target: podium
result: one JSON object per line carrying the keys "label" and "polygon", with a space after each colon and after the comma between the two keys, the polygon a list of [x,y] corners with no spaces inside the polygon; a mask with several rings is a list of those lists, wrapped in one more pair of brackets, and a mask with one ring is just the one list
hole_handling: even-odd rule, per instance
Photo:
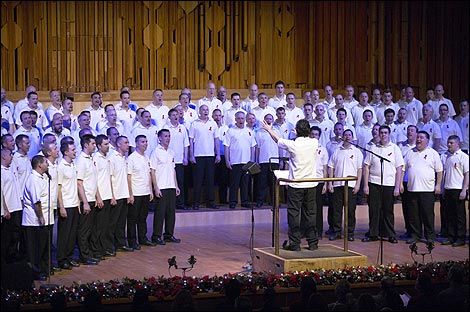
{"label": "podium", "polygon": [[[347,216],[348,198],[348,185],[347,181],[352,181],[358,179],[354,177],[328,178],[303,179],[295,180],[286,178],[286,173],[282,171],[276,173],[275,197],[273,222],[274,240],[274,247],[254,248],[253,270],[259,272],[264,271],[276,273],[280,273],[294,271],[302,271],[316,269],[338,269],[347,266],[366,266],[368,262],[367,256],[361,254],[348,249],[348,239],[347,234],[348,220]],[[280,250],[279,243],[279,186],[291,183],[320,182],[322,181],[328,182],[335,181],[345,181],[344,190],[344,197],[343,230],[344,244],[343,248],[338,247],[330,244],[320,245],[316,251],[311,251],[302,245],[301,251],[290,251]]]}

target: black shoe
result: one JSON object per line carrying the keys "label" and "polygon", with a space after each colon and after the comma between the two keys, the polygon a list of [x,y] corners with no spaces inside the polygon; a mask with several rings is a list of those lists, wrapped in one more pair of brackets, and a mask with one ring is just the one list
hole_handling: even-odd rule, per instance
{"label": "black shoe", "polygon": [[330,234],[329,239],[331,241],[333,241],[337,239],[341,239],[341,234]]}
{"label": "black shoe", "polygon": [[301,249],[299,245],[292,245],[288,244],[284,246],[283,245],[283,249],[289,251],[300,251]]}
{"label": "black shoe", "polygon": [[82,260],[82,264],[87,265],[97,265],[98,263],[98,262],[91,258],[87,259]]}
{"label": "black shoe", "polygon": [[98,263],[102,260],[101,256],[99,257],[91,257],[90,259]]}
{"label": "black shoe", "polygon": [[397,244],[398,242],[396,238],[394,237],[390,237],[388,238],[388,242],[389,242],[393,244]]}
{"label": "black shoe", "polygon": [[443,245],[452,245],[454,242],[450,240],[449,241],[448,239],[444,241],[440,244]]}
{"label": "black shoe", "polygon": [[199,210],[199,205],[193,205],[193,210]]}
{"label": "black shoe", "polygon": [[181,241],[181,239],[176,238],[173,236],[169,237],[165,237],[164,240],[165,242],[180,243]]}
{"label": "black shoe", "polygon": [[154,243],[157,245],[166,245],[165,241],[161,239],[163,238],[159,237],[158,238],[154,240]]}
{"label": "black shoe", "polygon": [[49,275],[49,276],[53,276],[55,273],[53,272],[55,271],[51,269]]}
{"label": "black shoe", "polygon": [[106,251],[105,254],[105,256],[110,257],[114,257],[117,255],[115,254],[117,253],[113,252]]}
{"label": "black shoe", "polygon": [[185,210],[185,207],[181,205],[180,205],[175,208],[178,210]]}
{"label": "black shoe", "polygon": [[51,269],[55,272],[61,272],[62,270],[59,266],[55,265],[53,265]]}
{"label": "black shoe", "polygon": [[411,238],[410,234],[406,233],[405,233],[399,236],[400,241],[401,240],[407,240]]}
{"label": "black shoe", "polygon": [[354,236],[348,236],[348,241],[352,242],[356,240],[355,239]]}
{"label": "black shoe", "polygon": [[36,280],[42,281],[46,281],[47,279],[47,275],[45,273],[41,273],[37,275],[35,279]]}
{"label": "black shoe", "polygon": [[379,237],[373,236],[368,236],[370,237],[365,237],[360,241],[365,242],[371,242],[380,240],[377,238]]}
{"label": "black shoe", "polygon": [[466,245],[464,244],[466,243],[462,240],[459,240],[455,241],[452,245],[452,247],[458,247]]}
{"label": "black shoe", "polygon": [[65,262],[60,265],[61,269],[67,270],[71,270],[72,269],[72,265],[67,262]]}
{"label": "black shoe", "polygon": [[70,260],[69,262],[68,260],[68,264],[73,267],[79,267],[80,265],[80,263],[74,260]]}
{"label": "black shoe", "polygon": [[133,249],[136,250],[141,250],[141,246],[138,244],[137,244],[133,246]]}
{"label": "black shoe", "polygon": [[249,204],[245,204],[247,203],[243,204],[242,203],[241,207],[246,208],[251,208],[251,205]]}
{"label": "black shoe", "polygon": [[318,244],[312,244],[310,245],[309,245],[308,249],[311,251],[317,250],[318,248]]}
{"label": "black shoe", "polygon": [[263,203],[257,203],[256,206],[256,208],[261,208],[263,205]]}
{"label": "black shoe", "polygon": [[156,243],[149,241],[151,240],[147,240],[143,242],[142,241],[141,245],[148,246],[156,246]]}
{"label": "black shoe", "polygon": [[134,250],[133,248],[125,246],[121,246],[117,248],[117,251],[128,252],[133,252]]}
{"label": "black shoe", "polygon": [[215,209],[219,209],[220,208],[216,205],[214,204],[211,204],[207,205],[207,208]]}
{"label": "black shoe", "polygon": [[230,204],[229,207],[231,209],[235,209],[236,205],[234,204]]}
{"label": "black shoe", "polygon": [[406,243],[407,244],[414,244],[418,241],[416,239],[412,238],[411,238],[407,240]]}

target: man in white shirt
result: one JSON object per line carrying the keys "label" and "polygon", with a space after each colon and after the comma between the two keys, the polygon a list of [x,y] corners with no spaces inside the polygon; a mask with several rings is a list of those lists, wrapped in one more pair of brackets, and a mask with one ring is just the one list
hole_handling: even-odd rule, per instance
{"label": "man in white shirt", "polygon": [[26,258],[34,273],[36,280],[45,281],[50,274],[49,267],[50,255],[48,251],[48,245],[50,233],[50,228],[54,222],[53,213],[50,208],[50,199],[48,187],[48,179],[45,174],[48,169],[48,163],[44,156],[37,155],[32,158],[32,166],[33,170],[27,180],[23,196],[24,200],[24,207],[22,219],[26,249]]}
{"label": "man in white shirt", "polygon": [[93,154],[93,161],[96,167],[98,190],[100,196],[97,200],[98,207],[95,211],[95,221],[91,229],[90,245],[93,252],[94,257],[99,259],[106,256],[111,257],[115,256],[113,242],[109,240],[109,235],[108,235],[110,223],[111,205],[115,205],[116,201],[113,198],[113,193],[112,189],[109,153],[110,148],[109,139],[106,135],[101,134],[96,137],[96,144],[98,151]]}
{"label": "man in white shirt", "polygon": [[469,115],[468,115],[462,119],[461,122],[461,128],[463,133],[462,146],[462,151],[468,155],[469,151]]}
{"label": "man in white shirt", "polygon": [[96,125],[105,117],[105,112],[102,106],[102,96],[100,92],[93,92],[91,95],[91,105],[84,110],[91,112],[90,113],[90,127],[94,130],[96,129]]}
{"label": "man in white shirt", "polygon": [[[295,133],[294,128],[295,128],[293,124],[286,120],[286,115],[284,107],[278,107],[276,110],[276,117],[277,117],[274,121],[273,125],[273,129],[277,131],[280,137],[286,139],[291,139],[295,138]],[[287,169],[287,162],[286,158],[288,158],[288,151],[282,148],[279,148],[279,157],[285,158],[279,162],[281,169]]]}
{"label": "man in white shirt", "polygon": [[225,154],[224,139],[228,131],[229,127],[222,122],[222,114],[219,109],[215,109],[212,114],[212,118],[217,125],[218,129],[216,134],[219,139],[219,147],[217,147],[219,150],[221,161],[215,165],[215,172],[217,173],[215,176],[215,184],[218,188],[219,202],[220,204],[224,205],[228,204],[227,193],[228,195],[229,177],[230,172],[225,163]]}
{"label": "man in white shirt", "polygon": [[296,98],[294,93],[291,92],[286,95],[286,104],[284,108],[286,113],[286,117],[287,121],[291,123],[293,125],[295,125],[297,121],[304,118],[304,115],[303,110],[296,106]]}
{"label": "man in white shirt", "polygon": [[[135,138],[141,135],[145,136],[148,143],[148,148],[145,149],[145,153],[147,157],[150,157],[152,151],[157,147],[158,143],[157,135],[159,128],[152,124],[151,113],[145,110],[141,114],[141,121],[136,124],[131,133],[131,138]],[[135,145],[135,139],[134,142],[130,142],[130,144],[134,149]]]}
{"label": "man in white shirt", "polygon": [[365,148],[367,144],[372,138],[372,130],[374,126],[372,122],[372,112],[369,110],[365,110],[363,113],[363,121],[361,124],[357,125],[355,129],[357,137],[357,144],[363,148]]}
{"label": "man in white shirt", "polygon": [[249,94],[247,98],[243,101],[241,107],[247,112],[251,112],[251,110],[257,106],[258,106],[258,86],[255,84],[251,84],[249,88]]}
{"label": "man in white shirt", "polygon": [[[290,183],[288,187],[288,209],[289,243],[284,244],[283,249],[291,251],[300,251],[301,235],[301,224],[303,224],[305,233],[311,251],[318,249],[318,240],[316,226],[316,217],[317,209],[315,199],[317,182],[306,182],[304,183]],[[316,153],[318,149],[318,140],[310,137],[310,127],[308,121],[304,120],[299,120],[296,125],[296,129],[297,137],[295,141],[282,139],[267,123],[263,122],[262,127],[269,132],[274,141],[277,142],[279,147],[287,149],[290,155],[289,166],[289,179],[308,179],[316,177]]]}
{"label": "man in white shirt", "polygon": [[194,199],[193,209],[198,210],[199,208],[203,182],[205,182],[207,208],[218,209],[214,202],[214,174],[215,164],[220,163],[219,144],[219,139],[217,135],[217,125],[214,121],[209,119],[209,107],[204,104],[199,107],[199,119],[193,122],[189,131],[190,145],[190,161],[194,164],[193,201]]}
{"label": "man in white shirt", "polygon": [[180,191],[176,198],[176,209],[184,209],[185,198],[184,187],[184,168],[188,165],[189,141],[188,132],[185,126],[178,121],[179,115],[178,111],[175,109],[170,109],[168,123],[163,128],[170,131],[170,135],[171,139],[169,143],[169,148],[173,151],[174,155],[174,161],[178,187]]}
{"label": "man in white shirt", "polygon": [[197,109],[199,110],[202,105],[206,105],[208,107],[209,111],[209,116],[211,116],[213,111],[216,109],[220,109],[222,112],[223,106],[222,108],[222,103],[216,96],[216,87],[214,82],[210,81],[207,83],[206,96],[199,100],[197,104]]}
{"label": "man in white shirt", "polygon": [[[397,103],[393,103],[393,98],[391,90],[385,90],[382,96],[383,102],[379,102],[381,103],[376,107],[375,107],[377,118],[378,123],[382,125],[385,121],[385,112],[387,109],[391,109],[395,112],[394,119],[395,120],[397,119],[397,115],[400,108]],[[393,134],[393,130],[392,128],[392,132]]]}
{"label": "man in white shirt", "polygon": [[[26,87],[25,92],[26,97],[23,99],[19,100],[16,104],[14,109],[15,113],[15,117],[16,115],[16,111],[22,111],[27,105],[28,107],[28,99],[27,95],[32,92],[36,93],[37,91],[36,87],[34,85],[30,85]],[[42,103],[38,102],[38,107],[42,109],[43,109],[43,107]]]}
{"label": "man in white shirt", "polygon": [[406,119],[407,114],[407,110],[404,108],[400,108],[398,111],[397,115],[397,119],[394,123],[395,125],[392,130],[392,135],[393,141],[398,142],[399,142],[403,141],[407,139],[407,128],[410,124]]}
{"label": "man in white shirt", "polygon": [[97,134],[95,130],[91,128],[90,123],[91,125],[90,117],[91,115],[89,111],[82,111],[78,117],[77,118],[78,127],[75,130],[72,134],[73,139],[74,137],[74,142],[78,145],[80,141],[80,131],[85,129],[89,129],[91,133],[95,136]]}
{"label": "man in white shirt", "polygon": [[[408,178],[406,170],[403,174],[403,190],[401,195],[403,216],[405,225],[405,230],[406,230],[405,234],[400,236],[400,239],[407,239],[411,238],[411,232],[409,222],[410,217],[409,216],[409,201],[410,203],[408,188],[407,186],[408,182]],[[407,153],[407,152],[414,148],[415,148],[418,129],[415,125],[408,125],[407,130],[407,140],[399,142],[397,144],[401,151],[403,158]]]}
{"label": "man in white shirt", "polygon": [[333,122],[325,117],[326,109],[325,111],[325,106],[320,103],[316,105],[315,110],[316,117],[314,118],[312,122],[312,126],[318,126],[322,131],[321,136],[319,141],[322,146],[326,146],[332,136],[332,134],[334,126]]}
{"label": "man in white shirt", "polygon": [[58,143],[60,140],[66,136],[71,136],[71,132],[66,128],[63,127],[63,123],[62,114],[58,113],[56,113],[53,117],[51,121],[51,126],[44,132],[44,136],[45,135],[49,133],[55,136]]}
{"label": "man in white shirt", "polygon": [[334,131],[333,129],[334,136],[330,138],[330,140],[326,145],[326,149],[328,153],[328,156],[331,157],[336,149],[340,148],[339,147],[343,142],[343,135],[344,129],[343,124],[337,122],[334,126]]}
{"label": "man in white shirt", "polygon": [[37,116],[37,118],[36,123],[32,125],[34,126],[35,125],[42,131],[49,127],[49,123],[47,119],[43,110],[38,105],[38,94],[34,92],[30,92],[27,97],[28,101],[28,104],[21,110],[15,110],[15,116],[16,124],[20,126],[20,120],[22,123],[21,116],[22,112],[27,111],[32,111],[36,112]]}
{"label": "man in white shirt", "polygon": [[[120,98],[121,100],[119,104],[115,105],[116,110],[117,118],[124,126],[125,130],[125,133],[130,133],[133,127],[135,118],[136,118],[136,112],[130,107],[131,103],[132,105],[129,91],[125,90],[120,92]],[[124,132],[120,134],[124,136]]]}
{"label": "man in white shirt", "polygon": [[5,214],[2,218],[1,245],[1,255],[3,263],[8,262],[17,261],[23,257],[22,252],[25,246],[21,246],[21,227],[23,206],[21,200],[23,196],[22,191],[13,167],[13,156],[10,150],[3,148],[1,150],[1,188],[4,195],[4,204]]}
{"label": "man in white shirt", "polygon": [[419,131],[417,135],[416,146],[405,155],[405,167],[408,176],[409,206],[410,209],[409,220],[411,232],[411,238],[406,242],[409,244],[415,243],[422,235],[423,226],[424,228],[424,237],[429,244],[435,240],[434,220],[435,220],[434,208],[435,194],[441,194],[441,184],[443,172],[442,162],[438,153],[428,146],[430,135],[425,131]]}
{"label": "man in white shirt", "polygon": [[235,114],[239,112],[244,112],[245,114],[247,113],[240,105],[241,103],[240,94],[236,92],[231,94],[231,101],[227,101],[232,104],[231,105],[223,114],[223,121],[229,128],[234,126],[235,124]]}
{"label": "man in white shirt", "polygon": [[98,134],[106,134],[106,130],[110,127],[114,127],[118,130],[120,134],[127,136],[127,129],[124,125],[124,124],[119,121],[118,122],[117,114],[116,110],[113,104],[109,104],[104,107],[105,113],[105,118],[100,121],[96,126],[96,130]]}
{"label": "man in white shirt", "polygon": [[375,108],[368,103],[368,95],[366,91],[362,91],[359,95],[359,104],[355,106],[351,109],[352,116],[354,121],[354,125],[356,126],[360,125],[363,121],[363,114],[365,110],[370,110],[372,114],[372,123],[376,123],[377,121],[376,113],[375,112]]}
{"label": "man in white shirt", "polygon": [[430,138],[430,147],[438,151],[440,146],[442,137],[440,128],[438,124],[432,119],[433,113],[433,109],[431,105],[425,104],[423,107],[423,119],[416,124],[419,130],[425,131],[429,134]]}
{"label": "man in white shirt", "polygon": [[[180,243],[182,240],[174,237],[175,219],[176,198],[180,191],[176,177],[175,164],[175,155],[173,151],[169,146],[171,137],[171,132],[167,129],[163,129],[158,132],[158,136],[160,144],[153,152],[150,159],[151,174],[154,187],[155,194],[157,198],[156,208],[153,220],[153,227],[152,242],[157,245],[164,245],[168,242],[176,243]],[[165,230],[163,233],[163,226],[165,226]]]}
{"label": "man in white shirt", "polygon": [[351,112],[349,109],[344,106],[344,102],[343,95],[338,93],[335,97],[335,106],[332,107],[328,109],[328,117],[331,121],[335,123],[338,122],[337,113],[341,108],[345,111],[346,115],[345,114],[346,119],[345,121],[348,126],[353,127],[354,123]]}
{"label": "man in white shirt", "polygon": [[438,83],[435,87],[434,92],[435,97],[431,100],[430,100],[426,103],[429,104],[433,107],[434,114],[432,119],[438,119],[439,117],[439,108],[441,104],[445,104],[447,105],[449,110],[448,114],[451,118],[455,116],[456,114],[454,106],[451,100],[446,98],[444,98],[444,90],[443,85],[439,84]]}
{"label": "man in white shirt", "polygon": [[324,105],[326,109],[327,110],[335,106],[336,105],[335,101],[335,97],[333,95],[333,90],[331,86],[330,85],[326,85],[324,89],[325,93],[325,98],[323,102]]}
{"label": "man in white shirt", "polygon": [[32,169],[31,165],[30,158],[28,157],[30,149],[30,140],[26,135],[20,134],[15,139],[16,147],[17,145],[17,150],[13,156],[13,161],[12,168],[13,172],[17,175],[19,186],[19,190],[21,199],[22,199],[23,193],[25,186],[26,180],[30,173]]}
{"label": "man in white shirt", "polygon": [[352,85],[347,85],[345,88],[346,95],[344,99],[344,105],[347,109],[352,110],[353,107],[359,104],[359,103],[354,97],[354,89]]}
{"label": "man in white shirt", "polygon": [[232,105],[231,101],[227,99],[227,90],[224,86],[220,86],[217,93],[217,99],[219,99],[222,104],[221,109],[222,112],[224,112],[229,109]]}
{"label": "man in white shirt", "polygon": [[441,137],[440,144],[437,148],[438,153],[442,155],[444,153],[448,150],[447,145],[448,147],[448,139],[451,135],[455,135],[459,137],[460,141],[463,137],[462,132],[459,124],[454,120],[449,117],[449,109],[447,104],[441,104],[438,109],[439,109],[439,117],[436,121],[440,128],[441,132]]}
{"label": "man in white shirt", "polygon": [[[261,208],[266,198],[267,189],[269,189],[271,197],[274,193],[273,182],[275,179],[273,171],[279,169],[279,149],[277,144],[272,139],[268,132],[261,128],[256,134],[256,147],[255,151],[256,155],[256,161],[260,166],[260,172],[257,177],[257,186],[258,192],[256,202],[257,202],[256,207]],[[264,116],[264,120],[268,125],[272,125],[274,121],[274,117],[270,114]]]}
{"label": "man in white shirt", "polygon": [[182,92],[179,96],[179,103],[181,106],[183,111],[184,117],[184,125],[188,128],[191,126],[192,122],[198,118],[198,114],[196,110],[190,107],[190,98],[187,94],[183,93]]}
{"label": "man in white shirt", "polygon": [[[274,108],[272,109],[276,109],[281,106],[285,106],[286,104],[286,96],[284,93],[285,89],[285,85],[283,81],[278,81],[275,83],[275,87],[276,93],[273,97],[269,99],[268,106]],[[263,120],[264,116],[261,116],[263,117],[259,119],[257,115],[257,119],[261,121]]]}
{"label": "man in white shirt", "polygon": [[459,147],[460,141],[459,137],[455,135],[451,135],[448,139],[448,151],[441,156],[444,169],[444,199],[446,203],[448,222],[448,239],[441,244],[446,245],[452,245],[453,247],[464,246],[466,234],[466,219],[465,200],[468,199],[469,173],[469,159],[468,155],[462,152]]}
{"label": "man in white shirt", "polygon": [[[405,90],[405,99],[403,103],[405,104],[404,109],[405,107],[407,111],[407,115],[406,120],[411,124],[417,125],[419,121],[421,121],[423,117],[423,104],[418,100],[414,97],[414,92],[412,88],[408,86]],[[432,120],[432,115],[431,118]]]}
{"label": "man in white shirt", "polygon": [[129,247],[138,250],[142,249],[140,245],[154,246],[156,245],[147,238],[147,220],[149,204],[153,199],[152,180],[150,170],[150,160],[146,155],[146,151],[148,147],[148,143],[147,138],[143,135],[138,135],[135,139],[135,151],[127,158],[127,172],[129,191],[127,226],[127,236]]}
{"label": "man in white shirt", "polygon": [[230,171],[229,202],[229,208],[234,209],[238,201],[238,191],[240,188],[241,205],[246,208],[250,208],[248,196],[249,176],[242,168],[250,161],[255,161],[255,145],[256,147],[255,135],[251,130],[245,127],[245,112],[239,112],[234,115],[236,121],[235,126],[229,129],[224,139],[225,153],[225,162],[227,167]]}
{"label": "man in white shirt", "polygon": [[381,90],[375,87],[372,92],[372,99],[370,103],[370,105],[376,110],[382,103],[383,105],[382,98]]}
{"label": "man in white shirt", "polygon": [[310,126],[313,126],[313,119],[314,121],[313,112],[313,106],[311,103],[307,103],[303,105],[304,119],[308,121]]}
{"label": "man in white shirt", "polygon": [[[384,123],[381,125],[384,125],[390,128],[392,135],[395,131],[395,121],[394,123],[395,115],[395,111],[391,108],[387,108],[384,112],[384,117],[385,115]],[[396,140],[396,136],[391,135],[391,142],[397,144]]]}
{"label": "man in white shirt", "polygon": [[[390,142],[390,129],[386,126],[380,126],[379,131],[380,143],[371,147],[371,151],[376,154],[367,153],[364,161],[364,194],[369,196],[369,235],[361,240],[364,242],[377,241],[380,237],[384,238],[387,237],[390,243],[397,243],[394,227],[394,196],[399,196],[402,173],[403,159],[400,149],[394,144]],[[376,155],[378,155],[389,161],[382,161]],[[381,169],[383,163],[383,173]]]}
{"label": "man in white shirt", "polygon": [[[351,130],[345,130],[342,134],[343,139],[341,144],[333,153],[328,162],[329,178],[353,176],[357,177],[357,181],[348,181],[348,241],[354,241],[354,233],[356,222],[355,212],[356,210],[356,195],[359,191],[361,185],[363,156],[361,151],[351,144],[354,138]],[[333,204],[332,228],[330,230],[329,240],[335,240],[341,238],[342,228],[342,214],[344,202],[344,181],[328,182],[328,191],[333,194],[332,198]]]}
{"label": "man in white shirt", "polygon": [[262,92],[258,94],[258,106],[252,109],[251,111],[255,116],[258,123],[261,123],[264,119],[265,114],[270,114],[274,116],[276,113],[276,109],[271,106],[268,105],[268,96],[263,92]]}
{"label": "man in white shirt", "polygon": [[97,170],[92,155],[96,149],[95,136],[87,134],[81,137],[80,143],[83,150],[78,157],[76,162],[77,170],[77,176],[78,192],[81,203],[80,206],[80,212],[78,228],[78,244],[80,252],[80,259],[83,264],[88,265],[96,265],[101,259],[93,258],[93,251],[90,244],[90,240],[92,229],[95,221],[96,209],[103,209],[103,203],[100,196],[98,188]]}
{"label": "man in white shirt", "polygon": [[129,141],[127,137],[123,136],[119,136],[116,140],[116,152],[110,155],[111,171],[111,177],[113,197],[117,204],[111,207],[110,230],[109,234],[110,239],[113,243],[115,251],[119,251],[132,252],[134,249],[126,245],[126,236],[125,232],[128,210],[128,203],[130,198],[129,194],[129,190],[127,170],[127,158],[126,156],[129,150]]}
{"label": "man in white shirt", "polygon": [[45,110],[45,115],[49,123],[51,123],[53,118],[56,113],[58,113],[62,114],[62,105],[60,97],[60,91],[58,90],[51,90],[49,93],[51,101],[51,105]]}
{"label": "man in white shirt", "polygon": [[76,146],[72,143],[65,143],[61,145],[60,150],[63,156],[58,166],[58,204],[59,210],[57,244],[57,259],[59,267],[63,269],[71,269],[80,266],[79,262],[73,259],[74,249],[78,234],[79,210],[79,202],[76,165],[73,161],[76,157]]}
{"label": "man in white shirt", "polygon": [[151,113],[152,120],[154,121],[158,129],[161,129],[166,123],[168,117],[168,113],[169,109],[163,102],[163,90],[159,89],[155,89],[153,93],[153,100],[150,104],[145,107],[145,109]]}

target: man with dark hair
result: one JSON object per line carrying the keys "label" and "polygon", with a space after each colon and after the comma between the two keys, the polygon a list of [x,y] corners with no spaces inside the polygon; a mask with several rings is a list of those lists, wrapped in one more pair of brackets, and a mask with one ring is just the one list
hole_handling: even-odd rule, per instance
{"label": "man with dark hair", "polygon": [[[404,160],[408,178],[409,204],[409,216],[410,232],[411,238],[406,242],[409,244],[415,243],[419,236],[420,237],[424,226],[424,237],[430,243],[435,240],[434,218],[435,220],[434,208],[435,194],[441,194],[441,184],[443,173],[443,167],[438,153],[433,149],[428,146],[430,135],[425,131],[419,131],[417,135],[416,146],[405,155]],[[400,190],[403,191],[403,186]]]}
{"label": "man with dark hair", "polygon": [[[306,182],[304,183],[289,183],[288,190],[288,208],[289,244],[283,246],[285,250],[296,251],[300,251],[301,223],[305,225],[305,233],[309,246],[310,251],[318,249],[318,239],[316,231],[316,215],[317,209],[315,199],[317,182]],[[290,155],[289,164],[289,179],[309,179],[316,178],[316,167],[318,143],[317,139],[309,137],[310,133],[310,126],[308,120],[302,119],[297,122],[296,129],[297,136],[296,140],[289,140],[283,139],[273,130],[272,126],[263,121],[262,126],[271,136],[280,148],[287,149]],[[304,222],[300,221],[304,218]]]}
{"label": "man with dark hair", "polygon": [[[165,245],[165,242],[181,243],[181,240],[174,237],[176,199],[180,192],[177,181],[175,168],[174,153],[169,147],[171,136],[169,129],[162,129],[157,133],[160,143],[157,148],[153,151],[150,161],[151,174],[155,192],[157,199],[157,206],[153,220],[153,229],[152,242],[158,245]],[[165,231],[163,234],[163,226],[165,223]]]}
{"label": "man with dark hair", "polygon": [[50,210],[50,200],[47,177],[45,174],[48,170],[48,162],[44,156],[36,155],[31,161],[33,169],[27,180],[23,197],[24,201],[23,203],[24,207],[23,211],[22,224],[24,228],[26,248],[27,260],[30,264],[37,280],[45,281],[49,273],[49,265],[48,242],[50,227],[54,220],[52,208]]}

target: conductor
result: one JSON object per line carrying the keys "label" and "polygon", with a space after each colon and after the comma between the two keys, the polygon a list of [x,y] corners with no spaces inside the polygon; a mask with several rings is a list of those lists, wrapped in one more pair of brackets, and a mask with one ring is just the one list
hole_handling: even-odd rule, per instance
{"label": "conductor", "polygon": [[[300,229],[301,219],[304,226],[305,224],[305,233],[310,250],[314,250],[318,249],[318,241],[315,222],[317,210],[315,198],[317,182],[305,182],[301,183],[289,183],[287,192],[288,208],[288,230],[289,244],[283,246],[284,250],[295,251],[300,251],[301,233]],[[286,149],[289,154],[289,179],[310,179],[315,178],[316,168],[316,157],[319,144],[317,139],[309,137],[310,131],[310,126],[308,120],[302,119],[297,122],[295,129],[297,136],[296,140],[291,140],[283,139],[273,131],[272,126],[263,121],[262,126],[270,135],[280,148]]]}

